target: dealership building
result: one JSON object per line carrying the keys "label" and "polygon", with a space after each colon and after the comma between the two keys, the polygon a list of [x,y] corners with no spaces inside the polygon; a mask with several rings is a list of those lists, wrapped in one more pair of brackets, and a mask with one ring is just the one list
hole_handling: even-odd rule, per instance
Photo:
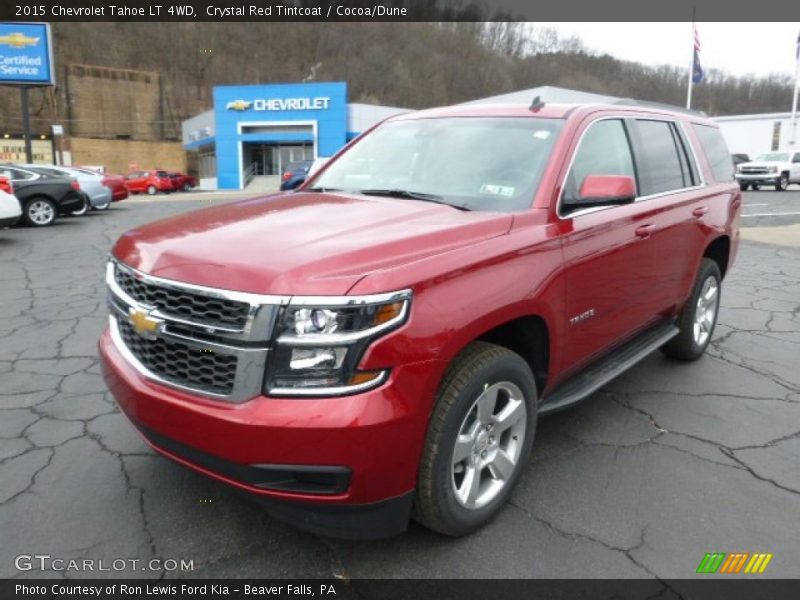
{"label": "dealership building", "polygon": [[[409,109],[348,102],[346,82],[313,82],[307,83],[219,86],[213,88],[213,108],[181,123],[184,148],[193,156],[202,189],[240,190],[249,186],[275,189],[277,177],[293,162],[329,157],[357,135],[390,116],[402,113]],[[767,151],[790,148],[790,114],[771,114],[716,117],[731,152],[753,156]],[[529,103],[537,96],[546,103],[586,104],[652,104],[623,98],[549,86],[544,86],[475,100],[467,103]]]}
{"label": "dealership building", "polygon": [[202,189],[241,189],[265,179],[274,179],[292,162],[331,156],[351,139],[383,119],[407,111],[405,109],[348,102],[347,84],[342,82],[218,86],[213,89],[213,108],[181,123],[184,148],[194,154]]}

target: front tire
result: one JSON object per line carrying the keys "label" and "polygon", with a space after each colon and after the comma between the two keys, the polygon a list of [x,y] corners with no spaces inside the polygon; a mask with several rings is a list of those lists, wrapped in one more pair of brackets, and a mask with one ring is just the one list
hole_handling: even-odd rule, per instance
{"label": "front tire", "polygon": [[184,192],[188,192],[191,191],[192,187],[188,182],[183,184],[182,189]]}
{"label": "front tire", "polygon": [[460,536],[474,531],[492,519],[502,508],[529,460],[536,429],[538,400],[535,381],[529,365],[517,354],[494,344],[475,342],[466,348],[452,363],[441,385],[429,426],[418,477],[413,518],[430,529],[449,536]]}
{"label": "front tire", "polygon": [[742,191],[747,191],[749,187],[749,184],[745,183],[741,183],[739,184],[741,192]]}
{"label": "front tire", "polygon": [[703,258],[691,296],[681,311],[676,323],[680,330],[679,334],[661,347],[661,351],[669,357],[685,361],[692,361],[698,359],[705,351],[712,337],[717,320],[719,309],[721,293],[721,276],[719,268],[716,262],[708,258]]}
{"label": "front tire", "polygon": [[778,181],[775,185],[775,191],[787,191],[789,184],[789,177],[788,173],[782,173]]}

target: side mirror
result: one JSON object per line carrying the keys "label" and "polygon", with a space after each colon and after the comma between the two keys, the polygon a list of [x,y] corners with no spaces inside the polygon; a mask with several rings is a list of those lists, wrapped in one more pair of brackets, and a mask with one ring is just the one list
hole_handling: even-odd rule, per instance
{"label": "side mirror", "polygon": [[620,175],[587,175],[583,181],[577,198],[566,201],[563,205],[571,209],[586,208],[600,206],[609,206],[634,202],[636,197],[636,184],[633,177]]}

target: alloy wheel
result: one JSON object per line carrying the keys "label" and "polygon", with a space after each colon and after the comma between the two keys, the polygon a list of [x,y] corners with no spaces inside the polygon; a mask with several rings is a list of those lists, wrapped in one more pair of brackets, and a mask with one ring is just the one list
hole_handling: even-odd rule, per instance
{"label": "alloy wheel", "polygon": [[523,447],[527,421],[525,397],[519,387],[508,381],[491,384],[487,384],[466,415],[458,432],[453,450],[451,477],[454,495],[459,504],[468,509],[479,509],[487,505],[501,492],[516,470]]}
{"label": "alloy wheel", "polygon": [[49,225],[55,218],[55,211],[50,203],[43,200],[35,200],[29,205],[27,210],[30,221],[39,226]]}
{"label": "alloy wheel", "polygon": [[716,316],[718,308],[719,286],[715,277],[709,276],[704,282],[697,301],[693,331],[695,343],[700,347],[704,346],[707,342],[710,336],[716,320]]}

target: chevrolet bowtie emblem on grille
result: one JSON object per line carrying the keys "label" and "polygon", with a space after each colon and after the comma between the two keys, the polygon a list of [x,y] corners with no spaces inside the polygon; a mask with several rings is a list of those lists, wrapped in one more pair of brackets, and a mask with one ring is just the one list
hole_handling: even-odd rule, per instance
{"label": "chevrolet bowtie emblem on grille", "polygon": [[131,308],[129,312],[129,321],[138,335],[147,338],[152,338],[160,330],[163,320],[151,316],[148,311],[136,308]]}

